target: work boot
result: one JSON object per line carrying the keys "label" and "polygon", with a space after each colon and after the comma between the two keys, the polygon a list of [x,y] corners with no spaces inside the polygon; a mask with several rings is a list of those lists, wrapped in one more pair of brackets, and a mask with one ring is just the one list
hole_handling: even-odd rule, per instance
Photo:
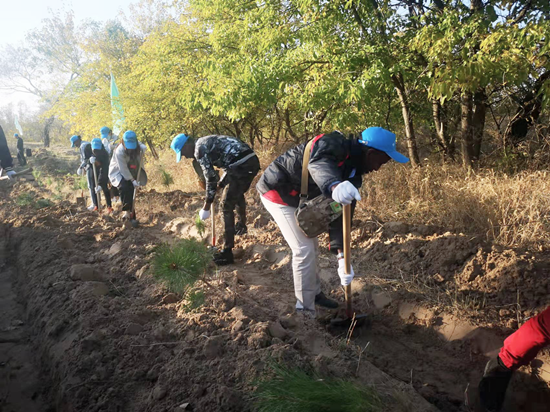
{"label": "work boot", "polygon": [[248,232],[247,227],[246,225],[240,222],[237,222],[235,226],[235,234],[238,235],[243,235],[247,233]]}
{"label": "work boot", "polygon": [[234,259],[231,247],[226,249],[223,249],[221,252],[215,253],[213,258],[214,262],[215,263],[220,266],[234,263]]}
{"label": "work boot", "polygon": [[481,405],[484,407],[487,412],[499,412],[501,409],[505,398],[507,387],[514,371],[507,368],[502,362],[498,356],[496,359],[489,360],[485,368],[484,375],[479,384],[479,393]]}
{"label": "work boot", "polygon": [[330,299],[322,292],[321,292],[315,296],[315,304],[323,307],[331,309],[335,309],[338,308],[339,304],[334,300]]}

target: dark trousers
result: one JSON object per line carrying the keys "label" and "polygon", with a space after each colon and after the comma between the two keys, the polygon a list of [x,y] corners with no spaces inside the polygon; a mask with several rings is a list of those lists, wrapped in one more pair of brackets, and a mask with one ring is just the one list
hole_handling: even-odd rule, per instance
{"label": "dark trousers", "polygon": [[18,161],[20,166],[25,166],[27,163],[26,159],[23,152],[18,150],[17,157]]}
{"label": "dark trousers", "polygon": [[[95,206],[98,206],[98,200],[97,195],[95,192],[95,181],[94,177],[93,168],[90,166],[87,171],[88,185],[90,189],[90,193],[92,201]],[[101,187],[105,197],[106,203],[108,207],[112,207],[111,198],[110,192],[109,191],[107,178],[102,180],[98,182]]]}
{"label": "dark trousers", "polygon": [[134,187],[131,181],[123,179],[118,187],[118,188],[122,204],[122,211],[131,211],[132,209],[134,198]]}
{"label": "dark trousers", "polygon": [[244,195],[248,190],[253,180],[260,169],[259,159],[255,156],[234,169],[227,170],[227,184],[222,195],[221,204],[223,214],[224,228],[224,248],[229,249],[234,247],[235,227],[235,217],[234,210],[237,210],[239,221],[242,225],[246,225],[246,203]]}

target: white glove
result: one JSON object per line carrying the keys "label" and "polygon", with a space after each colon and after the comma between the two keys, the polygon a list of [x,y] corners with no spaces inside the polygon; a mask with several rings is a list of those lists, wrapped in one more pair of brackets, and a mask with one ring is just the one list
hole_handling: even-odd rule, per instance
{"label": "white glove", "polygon": [[355,186],[349,181],[345,181],[338,184],[334,189],[332,193],[332,197],[335,201],[344,205],[350,205],[354,199],[360,202],[361,197],[359,192]]}
{"label": "white glove", "polygon": [[210,212],[211,211],[202,209],[199,211],[199,215],[200,219],[204,221],[210,217]]}
{"label": "white glove", "polygon": [[343,286],[345,286],[350,285],[354,277],[354,271],[350,264],[350,270],[351,274],[345,274],[345,262],[344,258],[339,258],[338,261],[338,274],[340,278],[342,287]]}
{"label": "white glove", "polygon": [[136,188],[141,186],[141,183],[139,181],[133,180],[132,182],[134,187]]}
{"label": "white glove", "polygon": [[16,176],[16,172],[12,170],[8,171],[6,173],[9,179],[14,180]]}
{"label": "white glove", "polygon": [[145,153],[146,149],[147,151],[147,146],[145,144],[141,143],[140,144],[140,148],[142,153]]}
{"label": "white glove", "polygon": [[100,187],[99,185],[95,187],[95,192],[96,194],[101,192],[102,190],[101,185]]}
{"label": "white glove", "polygon": [[96,160],[96,157],[93,156],[89,158],[90,165],[91,164],[95,164]]}
{"label": "white glove", "polygon": [[77,171],[77,175],[82,176],[84,173],[84,171],[82,167],[79,167]]}

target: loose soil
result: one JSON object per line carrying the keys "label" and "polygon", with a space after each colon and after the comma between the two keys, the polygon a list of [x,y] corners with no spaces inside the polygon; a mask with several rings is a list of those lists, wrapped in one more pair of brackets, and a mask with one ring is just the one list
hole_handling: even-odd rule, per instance
{"label": "loose soil", "polygon": [[[293,315],[294,303],[289,249],[254,192],[249,195],[249,233],[237,238],[236,264],[215,270],[199,284],[206,293],[206,303],[195,312],[186,312],[186,302],[157,283],[149,267],[156,245],[191,236],[199,237],[193,218],[202,203],[200,193],[185,193],[177,190],[161,193],[147,189],[139,194],[137,210],[141,224],[138,229],[125,229],[119,220],[77,208],[72,193],[54,206],[38,210],[14,204],[18,194],[32,190],[45,197],[48,190],[32,181],[0,186],[0,269],[0,307],[3,313],[0,325],[0,411],[251,411],[255,383],[267,373],[274,361],[377,387],[388,411],[472,411],[477,410],[476,387],[488,357],[497,354],[505,335],[549,304],[549,253],[505,249],[483,243],[474,238],[429,226],[410,226],[402,222],[380,222],[359,213],[354,220],[353,244],[356,279],[353,284],[356,311],[371,314],[371,326],[355,329],[348,343],[345,331],[331,329],[324,321],[335,314],[320,310],[320,322]],[[543,411],[549,406],[550,355],[544,350],[533,363],[516,374],[509,391],[506,411]],[[321,254],[320,271],[324,291],[343,302],[333,255]],[[60,160],[52,167],[45,153],[43,162],[45,174],[68,167]],[[326,251],[325,236],[320,243]]]}

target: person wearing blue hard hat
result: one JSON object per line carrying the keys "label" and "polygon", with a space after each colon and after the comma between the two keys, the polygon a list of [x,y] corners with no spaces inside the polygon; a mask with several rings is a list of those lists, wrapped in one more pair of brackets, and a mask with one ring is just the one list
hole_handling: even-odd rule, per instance
{"label": "person wearing blue hard hat", "polygon": [[109,127],[105,126],[100,129],[101,140],[106,151],[110,154],[111,154],[112,150],[111,143],[115,141],[114,140],[112,131]]}
{"label": "person wearing blue hard hat", "polygon": [[[201,220],[209,219],[211,206],[214,200],[218,188],[224,188],[221,201],[224,226],[224,246],[222,250],[214,255],[214,262],[219,265],[233,264],[234,259],[232,250],[235,243],[235,235],[247,233],[246,218],[246,201],[244,196],[260,169],[259,159],[254,152],[247,144],[236,138],[228,136],[214,135],[203,137],[196,140],[184,134],[178,134],[172,141],[170,146],[176,154],[176,162],[180,161],[181,157],[192,158],[194,168],[206,191],[204,207],[198,212]],[[225,171],[224,176],[220,180],[216,167]],[[235,209],[238,216],[238,221],[235,225]]]}
{"label": "person wearing blue hard hat", "polygon": [[90,196],[92,200],[92,204],[88,206],[88,210],[92,211],[97,210],[97,205],[93,201],[95,194],[95,184],[94,180],[93,171],[89,161],[90,157],[92,157],[92,148],[90,142],[83,141],[80,135],[73,135],[70,139],[71,143],[71,147],[75,147],[79,149],[80,153],[80,160],[81,162],[79,167],[77,170],[77,174],[80,176],[86,174],[87,178],[88,187],[90,191]]}
{"label": "person wearing blue hard hat", "polygon": [[14,133],[14,137],[17,141],[16,148],[17,146],[17,158],[20,166],[25,166],[27,163],[25,156],[24,146],[24,142],[22,138],[20,137],[18,133]]}
{"label": "person wearing blue hard hat", "polygon": [[146,146],[138,141],[136,133],[130,130],[124,133],[122,141],[113,152],[109,167],[109,179],[112,185],[118,188],[122,202],[123,220],[129,220],[133,222],[137,222],[135,211],[133,206],[135,191],[136,188],[145,186],[147,183],[147,175],[143,167],[143,154],[146,150]]}
{"label": "person wearing blue hard hat", "polygon": [[107,213],[112,213],[113,211],[111,199],[111,196],[108,185],[108,172],[110,159],[109,158],[109,154],[106,150],[100,138],[95,138],[91,140],[92,155],[89,160],[89,161],[92,166],[92,173],[95,164],[95,171],[97,175],[97,182],[95,182],[94,190],[92,193],[92,199],[93,203],[97,208],[98,204],[98,198],[97,193],[103,191],[107,206]]}
{"label": "person wearing blue hard hat", "polygon": [[[266,168],[256,187],[261,196],[261,201],[274,219],[292,251],[292,264],[297,311],[315,317],[315,305],[331,308],[337,308],[339,303],[330,299],[322,292],[317,258],[318,254],[318,239],[307,237],[298,224],[294,214],[298,208],[306,200],[330,198],[343,205],[351,205],[352,215],[357,201],[362,199],[359,190],[362,183],[362,176],[375,171],[392,159],[402,163],[407,162],[407,158],[396,151],[396,138],[394,133],[379,127],[372,127],[363,131],[359,136],[348,139],[341,133],[337,131],[316,136],[313,140],[293,148],[280,156]],[[337,255],[338,275],[343,286],[349,285],[355,273],[346,274],[343,253],[343,225],[341,216],[327,224],[330,243],[329,248],[331,252]],[[302,178],[303,166],[307,159],[304,154],[309,146],[309,160],[307,164],[307,179],[302,190]]]}

